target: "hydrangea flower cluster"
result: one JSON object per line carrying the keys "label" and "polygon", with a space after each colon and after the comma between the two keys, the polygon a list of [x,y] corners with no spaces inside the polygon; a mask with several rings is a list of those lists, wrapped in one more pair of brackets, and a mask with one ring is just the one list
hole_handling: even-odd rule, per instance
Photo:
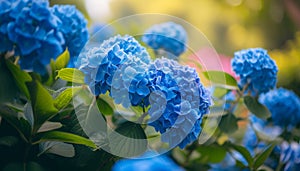
{"label": "hydrangea flower cluster", "polygon": [[259,101],[263,104],[267,106],[271,113],[271,120],[273,121],[274,125],[277,125],[283,127],[292,127],[300,123],[300,100],[298,96],[293,92],[283,88],[277,88],[279,89],[272,90],[265,94],[263,94],[259,97]]}
{"label": "hydrangea flower cluster", "polygon": [[2,33],[6,33],[10,41],[16,46],[12,48],[10,43],[7,44],[11,47],[2,50],[7,51],[14,49],[16,55],[20,55],[20,65],[22,69],[33,70],[39,72],[43,72],[43,66],[49,64],[51,58],[56,57],[63,52],[62,46],[64,43],[64,39],[62,33],[57,30],[60,20],[56,16],[51,13],[48,2],[49,1],[37,0],[20,1],[11,2],[5,4],[8,5],[8,9],[6,13],[6,23],[3,25],[1,25],[2,29]]}
{"label": "hydrangea flower cluster", "polygon": [[219,163],[215,164],[210,164],[210,168],[211,167],[208,171],[241,171],[241,170],[245,171],[249,171],[249,169],[242,169],[236,166],[236,159],[240,161],[244,164],[247,165],[247,161],[237,152],[233,151],[232,154],[226,153],[226,155],[224,159]]}
{"label": "hydrangea flower cluster", "polygon": [[284,171],[297,170],[299,170],[300,168],[300,147],[299,143],[293,142],[289,143],[285,141],[280,145],[279,150],[280,148],[280,159],[281,163],[285,164]]}
{"label": "hydrangea flower cluster", "polygon": [[[145,48],[140,45],[133,37],[127,35],[123,36],[118,35],[116,36],[104,41],[99,47],[95,47],[88,50],[80,55],[77,62],[77,66],[85,75],[85,81],[89,86],[94,94],[95,95],[104,94],[108,91],[110,92],[116,103],[126,106],[131,105],[131,100],[133,105],[138,105],[139,101],[134,102],[135,100],[131,99],[130,101],[128,94],[130,84],[139,73],[144,73],[145,68],[147,68],[147,64],[150,63],[150,58]],[[144,95],[145,93],[139,90],[138,94]]]}
{"label": "hydrangea flower cluster", "polygon": [[171,147],[178,146],[183,148],[188,144],[196,140],[201,130],[202,115],[209,113],[209,107],[211,103],[210,95],[200,82],[200,80],[195,69],[181,65],[175,61],[164,58],[156,60],[150,63],[150,57],[144,48],[131,36],[122,36],[118,35],[103,42],[99,47],[95,47],[87,50],[78,57],[77,66],[85,75],[85,81],[96,96],[108,92],[117,104],[121,104],[125,107],[134,106],[150,107],[148,112],[151,118],[149,124],[162,134],[162,141],[169,143]]}
{"label": "hydrangea flower cluster", "polygon": [[[299,143],[293,142],[293,141],[289,143],[287,141],[283,141],[280,145],[275,146],[273,150],[271,155],[267,158],[264,164],[265,165],[275,170],[278,166],[278,160],[280,160],[280,163],[284,165],[284,167],[282,170],[286,171],[291,170],[299,170],[300,168],[300,147]],[[248,149],[252,156],[261,152],[267,147],[267,143],[263,141],[258,139],[258,137],[255,132],[255,131],[256,131],[260,134],[268,135],[267,137],[273,138],[278,136],[278,135],[282,133],[282,131],[279,127],[269,126],[270,129],[265,129],[267,126],[267,122],[260,119],[252,115],[250,117],[251,123],[252,121],[253,129],[252,127],[248,126],[248,128],[244,137],[243,141],[243,145]],[[258,125],[262,126],[259,128],[265,128],[263,129],[259,129]],[[265,137],[266,139],[266,136],[262,136]]]}
{"label": "hydrangea flower cluster", "polygon": [[2,0],[4,1],[0,1],[0,19],[1,17],[0,24],[0,38],[1,36],[0,42],[1,46],[0,47],[0,52],[11,51],[13,50],[13,47],[14,43],[9,39],[8,34],[8,25],[11,21],[15,21],[17,15],[23,8],[23,7],[27,5],[28,1],[18,0],[13,1],[7,0]]}
{"label": "hydrangea flower cluster", "polygon": [[263,142],[260,142],[256,134],[254,129],[250,126],[248,126],[245,132],[245,134],[243,140],[243,145],[245,146],[252,156],[256,156],[255,155],[258,151],[262,151],[266,146],[267,145]]}
{"label": "hydrangea flower cluster", "polygon": [[258,152],[260,152],[268,145],[264,142],[259,140],[258,135],[257,137],[256,132],[259,132],[259,134],[263,135],[266,139],[273,140],[279,136],[283,131],[280,127],[272,125],[271,125],[266,121],[259,118],[254,115],[251,114],[249,117],[250,123],[251,121],[251,126],[249,125],[246,130],[245,133],[243,140],[243,145],[248,149],[252,156]]}
{"label": "hydrangea flower cluster", "polygon": [[164,155],[148,158],[144,158],[148,155],[147,153],[137,159],[126,159],[120,160],[116,162],[112,169],[112,171],[141,171],[139,170],[146,171],[161,170],[178,171],[182,171],[184,170],[180,167],[173,161],[168,157]]}
{"label": "hydrangea flower cluster", "polygon": [[[33,71],[43,74],[46,72],[45,65],[49,64],[51,59],[54,59],[62,53],[67,46],[68,46],[71,56],[75,56],[78,55],[81,49],[87,40],[87,30],[86,22],[82,14],[73,6],[63,5],[50,8],[48,0],[16,0],[12,1],[8,0],[4,0],[0,2],[0,34],[1,38],[0,43],[1,43],[0,52],[14,51],[14,55],[20,56],[19,63],[22,69]],[[75,60],[71,57],[71,61]]]}
{"label": "hydrangea flower cluster", "polygon": [[278,71],[277,67],[274,61],[270,57],[267,53],[267,51],[261,48],[249,48],[251,49],[242,50],[234,53],[234,57],[231,62],[232,68],[236,75],[240,77],[239,87],[243,88],[247,85],[248,87],[246,93],[250,91],[252,95],[257,95],[261,93],[265,93],[274,88],[277,80],[276,76]]}
{"label": "hydrangea flower cluster", "polygon": [[210,95],[200,82],[200,80],[195,69],[181,65],[175,61],[164,58],[160,59],[156,59],[148,68],[148,78],[152,86],[151,91],[161,92],[154,95],[150,101],[151,106],[148,112],[151,118],[149,124],[162,134],[162,141],[168,143],[171,147],[178,146],[183,149],[188,144],[196,140],[201,130],[202,115],[209,113],[209,107],[211,103]]}
{"label": "hydrangea flower cluster", "polygon": [[54,5],[51,10],[62,22],[59,28],[59,29],[63,34],[66,42],[64,46],[67,47],[71,57],[70,60],[68,68],[69,67],[74,67],[74,62],[76,62],[79,54],[81,50],[87,41],[88,39],[87,21],[86,20],[80,11],[76,9],[77,8],[73,5]]}
{"label": "hydrangea flower cluster", "polygon": [[171,58],[176,58],[186,50],[186,46],[185,45],[187,41],[187,34],[184,28],[180,25],[173,22],[165,22],[167,23],[163,23],[155,25],[154,25],[147,30],[145,32],[141,40],[156,51],[160,49],[162,49],[173,55],[171,55],[167,56]]}

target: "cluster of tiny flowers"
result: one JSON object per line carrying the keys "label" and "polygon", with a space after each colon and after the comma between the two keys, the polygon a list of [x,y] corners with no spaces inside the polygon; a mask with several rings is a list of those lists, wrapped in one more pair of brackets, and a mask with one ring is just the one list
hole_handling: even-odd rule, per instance
{"label": "cluster of tiny flowers", "polygon": [[33,70],[39,72],[43,72],[43,66],[49,64],[51,58],[56,57],[63,52],[62,46],[64,43],[64,39],[62,33],[57,30],[60,21],[50,10],[49,6],[48,1],[39,0],[35,0],[21,1],[9,2],[9,6],[6,15],[7,18],[3,20],[9,20],[1,26],[7,33],[8,37],[12,44],[17,45],[6,49],[2,49],[4,51],[14,50],[16,55],[20,55],[20,65],[22,69]]}
{"label": "cluster of tiny flowers", "polygon": [[293,92],[289,90],[287,90],[283,88],[277,88],[279,89],[272,90],[265,94],[263,94],[259,97],[259,101],[263,104],[267,106],[271,113],[271,118],[274,124],[279,126],[286,127],[292,127],[300,123],[300,100],[298,96]]}
{"label": "cluster of tiny flowers", "polygon": [[137,170],[146,171],[161,170],[178,171],[182,171],[184,170],[180,167],[173,161],[167,156],[164,155],[152,157],[150,156],[154,154],[148,153],[145,154],[141,156],[137,159],[126,159],[120,160],[116,162],[112,169],[112,171],[133,171]]}
{"label": "cluster of tiny flowers", "polygon": [[300,147],[299,143],[295,142],[293,142],[289,143],[285,141],[279,146],[280,152],[280,162],[286,165],[284,166],[283,170],[286,171],[295,170],[299,170],[300,168]]}
{"label": "cluster of tiny flowers", "polygon": [[184,28],[180,25],[173,22],[168,22],[160,24],[154,25],[147,30],[145,32],[141,40],[156,51],[160,49],[162,49],[169,53],[168,57],[172,58],[176,58],[186,50],[186,46],[185,45],[187,41],[187,34]]}
{"label": "cluster of tiny flowers", "polygon": [[[88,50],[80,54],[77,62],[77,66],[85,75],[85,81],[89,86],[94,94],[95,95],[104,94],[108,91],[110,92],[116,103],[121,104],[125,106],[133,105],[138,105],[139,101],[134,100],[136,97],[132,97],[130,101],[128,94],[130,83],[133,82],[137,74],[144,73],[145,69],[150,62],[150,58],[145,48],[140,45],[133,37],[127,35],[123,36],[118,35],[116,36],[104,41],[99,47],[95,47]],[[139,91],[135,94],[142,95],[146,94],[142,91]]]}
{"label": "cluster of tiny flowers", "polygon": [[267,92],[275,87],[277,80],[276,76],[278,71],[277,67],[274,61],[270,57],[267,53],[267,51],[261,48],[249,48],[251,49],[242,50],[234,53],[234,57],[231,62],[232,68],[236,75],[240,77],[239,87],[243,88],[248,86],[245,92],[248,93],[249,90],[252,95],[256,95]]}
{"label": "cluster of tiny flowers", "polygon": [[27,5],[28,1],[20,0],[13,1],[9,0],[3,0],[1,1],[0,2],[0,19],[1,17],[0,24],[0,38],[1,36],[0,42],[1,46],[0,47],[0,52],[11,51],[13,50],[13,47],[14,43],[9,39],[8,34],[8,24],[13,21],[15,21],[16,17],[18,14],[23,8],[23,7]]}
{"label": "cluster of tiny flowers", "polygon": [[77,8],[73,5],[54,5],[51,9],[54,14],[55,15],[62,21],[61,25],[57,28],[63,33],[65,40],[66,41],[64,46],[67,47],[71,57],[70,60],[68,67],[74,67],[74,62],[76,62],[78,56],[81,50],[84,46],[88,39],[88,35],[87,22],[86,20],[80,11],[76,9]]}
{"label": "cluster of tiny flowers", "polygon": [[[45,66],[49,64],[51,59],[54,59],[60,55],[64,50],[67,47],[71,49],[76,49],[78,55],[83,45],[77,46],[79,44],[86,41],[87,38],[83,39],[85,34],[74,27],[78,27],[79,23],[85,21],[83,17],[75,19],[78,16],[72,15],[68,15],[64,18],[60,18],[53,13],[53,9],[50,8],[48,0],[16,0],[12,1],[8,0],[4,0],[0,2],[0,33],[1,39],[0,41],[1,45],[0,52],[14,51],[14,55],[20,56],[19,63],[22,69],[33,71],[43,74],[46,71]],[[78,33],[72,37],[67,36],[69,33],[62,31],[68,29],[60,29],[63,27],[68,28],[69,32]],[[70,24],[69,22],[65,23],[69,16],[68,20],[76,20],[77,23]],[[71,10],[67,12],[70,14]],[[78,11],[76,12],[79,17]],[[85,25],[81,27],[87,27]]]}
{"label": "cluster of tiny flowers", "polygon": [[149,124],[162,134],[162,141],[168,143],[171,147],[178,146],[183,149],[188,144],[196,140],[201,130],[202,115],[209,113],[209,107],[211,103],[210,95],[200,82],[200,79],[194,69],[187,66],[182,66],[175,61],[164,58],[161,59],[158,59],[151,63],[148,69],[148,77],[151,87],[151,91],[161,93],[154,93],[153,97],[150,96],[150,105],[149,114],[151,118]]}

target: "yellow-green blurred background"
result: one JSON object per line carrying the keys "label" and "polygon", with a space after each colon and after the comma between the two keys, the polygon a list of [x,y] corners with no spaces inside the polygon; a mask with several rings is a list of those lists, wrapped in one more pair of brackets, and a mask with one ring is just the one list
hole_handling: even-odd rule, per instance
{"label": "yellow-green blurred background", "polygon": [[158,13],[167,14],[181,18],[198,28],[211,42],[218,53],[228,56],[232,56],[235,51],[242,49],[253,47],[261,47],[269,50],[271,57],[276,60],[279,69],[278,82],[278,86],[283,86],[293,90],[300,94],[300,36],[300,1],[298,0],[150,0],[56,0],[51,0],[51,4],[62,3],[73,3],[83,12],[88,19],[90,25],[97,23],[108,23],[115,20],[129,15],[145,13]]}

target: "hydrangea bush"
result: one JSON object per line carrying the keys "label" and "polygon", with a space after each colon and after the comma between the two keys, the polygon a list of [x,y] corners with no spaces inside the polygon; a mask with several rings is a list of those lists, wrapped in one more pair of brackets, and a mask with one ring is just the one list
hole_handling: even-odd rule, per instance
{"label": "hydrangea bush", "polygon": [[[235,52],[232,59],[231,67],[238,79],[228,73],[220,71],[198,71],[190,66],[184,64],[180,57],[187,50],[187,33],[183,26],[172,21],[154,25],[144,31],[141,40],[133,35],[123,35],[115,33],[92,39],[91,44],[86,44],[90,35],[84,15],[72,5],[55,5],[50,7],[48,1],[40,0],[1,0],[0,6],[0,75],[2,80],[0,102],[0,170],[111,170],[115,171],[152,170],[265,170],[299,170],[300,164],[300,99],[293,91],[281,87],[277,88],[277,66],[264,48],[251,48]],[[150,53],[154,49],[155,57]]]}

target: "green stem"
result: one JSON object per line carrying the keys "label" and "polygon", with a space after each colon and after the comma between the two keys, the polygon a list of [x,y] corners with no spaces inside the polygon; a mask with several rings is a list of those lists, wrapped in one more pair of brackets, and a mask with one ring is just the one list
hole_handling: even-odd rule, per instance
{"label": "green stem", "polygon": [[29,143],[27,143],[25,149],[23,161],[24,163],[24,167],[26,162],[27,162],[30,149],[31,149],[31,144]]}
{"label": "green stem", "polygon": [[140,123],[142,123],[144,119],[148,114],[148,112],[143,112],[142,116],[138,118],[137,122]]}
{"label": "green stem", "polygon": [[283,169],[280,168],[282,168],[283,164],[282,162],[279,162],[278,166],[277,166],[275,171],[279,171]]}

